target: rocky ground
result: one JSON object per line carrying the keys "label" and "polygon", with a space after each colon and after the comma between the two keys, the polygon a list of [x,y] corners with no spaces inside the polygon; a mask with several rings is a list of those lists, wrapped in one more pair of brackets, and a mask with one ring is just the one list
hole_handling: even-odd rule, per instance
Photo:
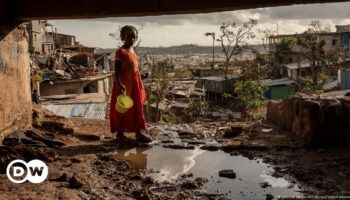
{"label": "rocky ground", "polygon": [[[207,179],[200,177],[195,177],[191,179],[181,178],[176,180],[159,183],[147,176],[145,170],[138,170],[126,162],[116,158],[113,154],[116,150],[146,145],[133,142],[127,144],[115,142],[113,135],[109,132],[109,125],[107,121],[75,119],[67,119],[56,116],[38,107],[34,107],[33,114],[33,129],[23,133],[16,133],[5,139],[0,149],[0,199],[223,199],[222,195],[206,193],[202,188]],[[242,155],[250,159],[260,158],[276,167],[274,177],[284,177],[303,186],[305,195],[350,196],[350,147],[309,148],[289,134],[280,130],[276,127],[259,122],[229,122],[225,121],[217,122],[203,121],[190,124],[168,124],[164,123],[150,124],[148,132],[157,140],[151,145],[161,145],[166,148],[181,149],[193,149],[199,146],[202,149],[213,151],[222,150],[232,155]],[[16,158],[29,161],[35,158],[44,160],[49,165],[49,179],[41,184],[13,184],[7,178],[5,172],[7,164]],[[127,135],[132,138],[133,134]]]}

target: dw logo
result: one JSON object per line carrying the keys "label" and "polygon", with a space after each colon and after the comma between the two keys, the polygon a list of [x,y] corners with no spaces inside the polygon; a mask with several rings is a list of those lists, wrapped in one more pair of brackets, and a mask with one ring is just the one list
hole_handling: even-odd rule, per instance
{"label": "dw logo", "polygon": [[39,160],[33,160],[28,163],[22,160],[13,160],[7,167],[6,172],[7,176],[11,182],[16,183],[23,183],[28,180],[29,182],[34,183],[42,183],[47,178],[48,174],[48,168],[46,164],[43,161]]}

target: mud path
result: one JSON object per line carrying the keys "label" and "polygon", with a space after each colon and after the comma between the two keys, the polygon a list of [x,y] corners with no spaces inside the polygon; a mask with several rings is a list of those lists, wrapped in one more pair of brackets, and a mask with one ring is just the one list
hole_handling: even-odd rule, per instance
{"label": "mud path", "polygon": [[[34,129],[22,134],[18,133],[7,139],[5,145],[0,147],[1,158],[0,199],[226,199],[271,199],[281,197],[312,197],[316,195],[339,196],[350,196],[350,147],[308,149],[288,134],[273,127],[259,123],[237,122],[198,122],[191,124],[150,124],[148,133],[156,139],[152,145],[141,144],[135,141],[130,143],[117,143],[109,132],[108,121],[65,119],[37,109],[34,113]],[[43,184],[15,184],[10,182],[4,173],[8,162],[16,158],[28,161],[35,158],[41,159],[48,163],[49,171],[49,178]],[[133,140],[133,134],[127,134]]]}

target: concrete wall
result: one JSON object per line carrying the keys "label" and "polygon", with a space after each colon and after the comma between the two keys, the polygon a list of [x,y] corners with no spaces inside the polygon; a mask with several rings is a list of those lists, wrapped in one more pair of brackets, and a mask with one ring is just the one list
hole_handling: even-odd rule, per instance
{"label": "concrete wall", "polygon": [[109,93],[107,94],[111,93],[112,82],[111,79],[113,78],[107,78],[109,79],[104,79],[104,93]]}
{"label": "concrete wall", "polygon": [[41,96],[61,95],[70,94],[79,94],[84,93],[84,87],[87,86],[89,87],[89,93],[110,93],[111,91],[111,82],[112,77],[107,77],[99,80],[89,81],[67,81],[57,82],[52,85],[50,83],[46,82],[40,84],[40,90]]}
{"label": "concrete wall", "polygon": [[75,36],[68,35],[62,34],[57,34],[56,38],[57,36],[56,41],[58,46],[74,46],[76,42],[75,40]]}
{"label": "concrete wall", "polygon": [[28,45],[28,41],[24,36],[25,30],[22,28],[13,30],[0,41],[0,143],[5,136],[17,130],[25,129],[31,127],[32,110],[29,74],[30,67],[29,62]]}
{"label": "concrete wall", "polygon": [[41,96],[62,95],[69,94],[79,94],[83,93],[83,87],[84,87],[89,83],[85,82],[68,82],[66,83],[62,82],[60,83],[54,83],[54,85],[52,85],[48,83],[41,83],[40,86],[40,90]]}
{"label": "concrete wall", "polygon": [[[319,38],[320,41],[324,40],[325,42],[324,50],[325,48],[328,51],[333,49],[337,47],[340,47],[341,43],[341,35],[339,34],[328,34],[330,35],[326,34],[328,35],[321,35]],[[335,43],[334,45],[333,43],[333,39]]]}
{"label": "concrete wall", "polygon": [[31,50],[33,52],[42,53],[42,47],[43,39],[45,31],[45,27],[43,23],[39,20],[33,20],[35,21],[31,21],[28,28],[29,42],[29,50]]}
{"label": "concrete wall", "polygon": [[104,80],[98,80],[98,93],[105,93],[104,82]]}
{"label": "concrete wall", "polygon": [[211,78],[207,78],[209,79],[198,79],[196,85],[194,85],[198,88],[202,88],[204,85],[204,88],[208,91],[206,92],[223,93],[233,93],[234,88],[233,87],[234,83],[240,79],[232,79],[232,78],[225,80],[221,80],[221,78],[217,78],[219,79],[217,80]]}
{"label": "concrete wall", "polygon": [[112,86],[111,79],[113,78],[109,77],[108,78],[102,79],[98,81],[98,93],[107,93],[107,94],[111,93],[111,91]]}

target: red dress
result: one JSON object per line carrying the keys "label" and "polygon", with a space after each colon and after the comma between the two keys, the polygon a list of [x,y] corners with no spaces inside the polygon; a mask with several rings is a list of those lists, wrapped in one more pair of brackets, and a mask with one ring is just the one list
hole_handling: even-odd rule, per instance
{"label": "red dress", "polygon": [[143,110],[143,104],[146,99],[146,95],[138,67],[137,58],[136,52],[135,53],[123,48],[119,48],[116,53],[115,60],[121,61],[121,68],[119,76],[126,89],[126,94],[132,98],[134,102],[133,107],[129,109],[126,113],[122,114],[116,111],[115,105],[117,97],[121,94],[121,89],[116,78],[113,85],[112,95],[111,99],[110,118],[111,132],[136,132],[146,129],[146,125]]}

